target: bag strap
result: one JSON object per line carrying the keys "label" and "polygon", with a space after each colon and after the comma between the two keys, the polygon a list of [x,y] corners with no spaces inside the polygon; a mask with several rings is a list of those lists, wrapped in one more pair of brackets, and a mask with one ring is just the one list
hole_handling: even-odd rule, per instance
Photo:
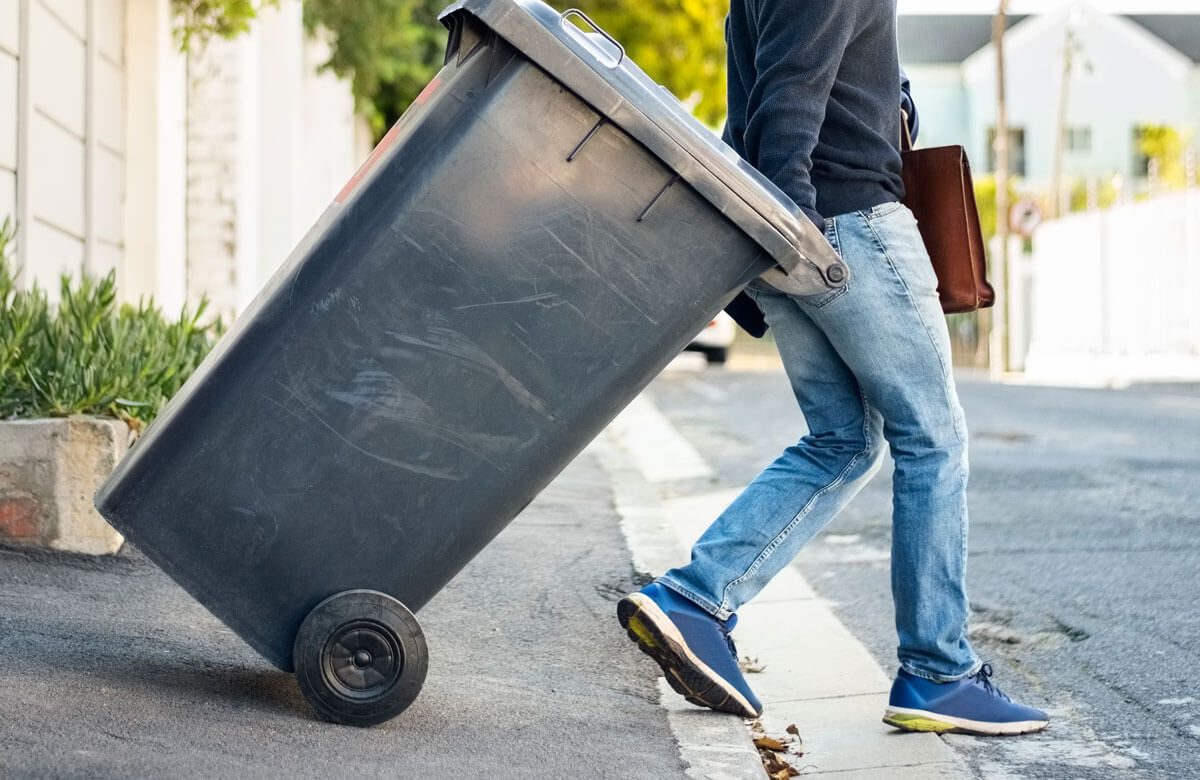
{"label": "bag strap", "polygon": [[900,109],[901,119],[901,129],[900,148],[902,152],[912,151],[913,145],[908,120],[908,113],[902,108]]}

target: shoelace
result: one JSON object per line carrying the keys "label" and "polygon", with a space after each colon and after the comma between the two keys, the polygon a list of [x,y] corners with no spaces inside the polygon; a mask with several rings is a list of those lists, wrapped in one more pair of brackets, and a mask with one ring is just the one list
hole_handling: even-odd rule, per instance
{"label": "shoelace", "polygon": [[728,648],[736,662],[738,655],[736,647],[730,633],[736,625],[737,621],[737,614],[731,614],[729,618],[721,625],[721,629],[724,635]]}
{"label": "shoelace", "polygon": [[976,680],[981,684],[987,693],[1007,701],[1012,700],[989,681],[993,674],[993,667],[989,664],[985,663],[973,677]]}

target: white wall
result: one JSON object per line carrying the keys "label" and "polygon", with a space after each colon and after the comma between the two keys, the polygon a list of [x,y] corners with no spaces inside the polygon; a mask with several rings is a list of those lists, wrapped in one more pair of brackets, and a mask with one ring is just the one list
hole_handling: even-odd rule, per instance
{"label": "white wall", "polygon": [[187,186],[187,298],[192,304],[207,295],[214,312],[228,319],[247,305],[305,234],[357,167],[356,133],[358,124],[348,83],[316,69],[328,58],[328,47],[304,34],[300,0],[285,0],[277,7],[265,8],[249,33],[231,41],[215,41],[189,57],[188,181]]}
{"label": "white wall", "polygon": [[93,0],[89,4],[92,28],[89,40],[93,43],[89,55],[92,74],[88,99],[89,129],[88,133],[89,153],[93,161],[90,174],[88,222],[89,228],[87,266],[91,272],[99,274],[119,267],[122,259],[124,239],[125,171],[126,153],[125,124],[125,3],[112,0]]}
{"label": "white wall", "polygon": [[124,300],[132,301],[151,296],[167,311],[176,311],[183,304],[186,288],[184,279],[186,223],[185,214],[186,147],[184,129],[187,108],[184,58],[178,53],[172,34],[174,21],[169,0],[126,0],[126,101],[125,126],[126,148],[130,150],[126,163],[126,192],[124,214],[125,252],[118,273],[118,292]]}
{"label": "white wall", "polygon": [[1200,379],[1200,262],[1200,191],[1192,190],[1107,210],[1069,216],[1043,225],[1034,236],[1031,342],[1025,366],[1029,379],[1076,384],[1119,384],[1131,381],[1162,379]]}
{"label": "white wall", "polygon": [[7,216],[15,216],[16,202],[16,185],[18,121],[18,61],[20,8],[16,0],[0,0],[0,223]]}
{"label": "white wall", "polygon": [[19,204],[25,279],[37,281],[54,293],[59,273],[77,273],[83,269],[84,258],[86,166],[85,156],[87,51],[86,46],[86,8],[80,0],[51,2],[32,0],[25,7],[29,9],[27,49],[22,51],[30,92],[27,136],[28,154],[18,176],[27,177],[27,203]]}
{"label": "white wall", "polygon": [[169,313],[207,294],[217,311],[229,316],[242,308],[293,248],[357,166],[357,121],[348,83],[315,70],[329,53],[321,42],[309,40],[303,30],[300,0],[289,0],[265,9],[248,34],[231,41],[215,40],[188,60],[177,51],[171,0],[0,0],[0,220],[10,214],[18,220],[17,260],[26,283],[36,280],[54,294],[60,272],[117,270],[120,298],[130,301],[151,297]]}
{"label": "white wall", "polygon": [[123,30],[124,0],[91,3],[83,0],[0,0],[0,216],[14,216],[18,226],[17,260],[24,283],[38,282],[56,298],[60,273],[102,272],[119,265],[123,241],[122,209],[124,182],[124,51]]}
{"label": "white wall", "polygon": [[[1071,82],[1067,126],[1092,128],[1092,154],[1064,157],[1064,172],[1082,175],[1121,172],[1128,174],[1133,157],[1132,128],[1139,123],[1185,125],[1193,121],[1191,87],[1194,69],[1190,61],[1132,22],[1081,6],[1073,21],[1081,48]],[[1045,183],[1050,179],[1054,152],[1054,140],[1063,70],[1063,55],[1070,12],[1064,11],[1025,20],[1011,30],[1006,40],[1010,126],[1026,130],[1027,181]],[[995,66],[993,49],[989,45],[964,63],[963,70],[970,102],[971,158],[987,161],[986,135],[995,118]]]}
{"label": "white wall", "polygon": [[202,49],[189,54],[187,66],[187,99],[189,110],[187,117],[186,184],[186,298],[194,307],[204,295],[209,299],[214,312],[227,317],[236,309],[237,255],[241,238],[238,227],[239,161],[239,106],[237,95],[239,78],[245,74],[246,64],[243,54],[247,38],[230,41],[214,39]]}
{"label": "white wall", "polygon": [[278,268],[321,215],[361,162],[355,135],[359,124],[349,83],[329,73],[317,72],[330,55],[326,42],[303,35],[301,3],[290,0],[262,15],[258,44],[257,117],[257,170],[258,226],[254,275],[243,288],[242,308]]}

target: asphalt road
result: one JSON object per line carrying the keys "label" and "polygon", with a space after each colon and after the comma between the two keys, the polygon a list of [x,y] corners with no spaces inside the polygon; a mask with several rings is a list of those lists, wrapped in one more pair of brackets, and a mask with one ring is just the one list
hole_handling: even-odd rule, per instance
{"label": "asphalt road", "polygon": [[0,549],[0,778],[101,777],[676,778],[685,774],[656,691],[657,668],[630,647],[615,621],[615,601],[634,585],[605,474],[587,455],[575,463],[454,581],[418,614],[430,647],[430,670],[424,689],[412,707],[391,722],[368,730],[318,722],[290,675],[277,671],[141,556],[131,553],[104,559]]}
{"label": "asphalt road", "polygon": [[[683,777],[684,770],[664,713],[656,704],[655,667],[629,648],[612,621],[614,602],[634,585],[605,474],[586,456],[577,462],[419,615],[432,651],[429,678],[417,702],[397,719],[373,730],[341,727],[317,721],[289,675],[276,671],[139,555],[103,559],[0,549],[0,777],[323,777],[344,773],[373,777]],[[975,644],[1007,692],[1050,711],[1055,721],[1044,735],[1014,739],[947,738],[981,778],[1196,777],[1200,754],[1200,685],[1196,681],[1200,591],[1200,387],[1170,386],[1108,391],[1035,388],[963,381],[961,387],[973,439],[971,575]],[[668,371],[651,386],[648,395],[718,474],[704,489],[741,486],[804,430],[780,372]],[[801,555],[798,566],[885,669],[895,666],[888,577],[890,495],[886,468],[839,519]]]}
{"label": "asphalt road", "polygon": [[[948,738],[982,778],[1197,777],[1200,773],[1200,649],[1200,387],[1167,385],[1118,390],[1042,388],[959,380],[972,438],[970,587],[974,646],[997,668],[996,680],[1010,695],[1049,710],[1054,720],[1045,734],[1014,739]],[[650,387],[650,398],[715,469],[720,486],[741,486],[805,430],[782,373],[709,370],[667,372]],[[896,666],[887,568],[890,533],[890,467],[886,467],[848,509],[797,560],[802,571],[886,670]]]}

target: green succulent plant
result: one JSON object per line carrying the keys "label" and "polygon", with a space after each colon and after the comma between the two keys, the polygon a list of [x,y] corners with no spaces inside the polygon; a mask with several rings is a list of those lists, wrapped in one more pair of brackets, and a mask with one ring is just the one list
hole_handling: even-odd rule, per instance
{"label": "green succulent plant", "polygon": [[0,224],[0,419],[54,417],[83,414],[117,417],[138,430],[150,422],[205,357],[223,330],[220,321],[202,324],[206,301],[193,312],[185,307],[177,319],[168,319],[152,300],[118,305],[114,271],[98,279],[83,273],[75,280],[69,275],[61,276],[59,303],[52,305],[45,290],[36,284],[26,289],[17,286],[9,250],[15,233],[10,219]]}

